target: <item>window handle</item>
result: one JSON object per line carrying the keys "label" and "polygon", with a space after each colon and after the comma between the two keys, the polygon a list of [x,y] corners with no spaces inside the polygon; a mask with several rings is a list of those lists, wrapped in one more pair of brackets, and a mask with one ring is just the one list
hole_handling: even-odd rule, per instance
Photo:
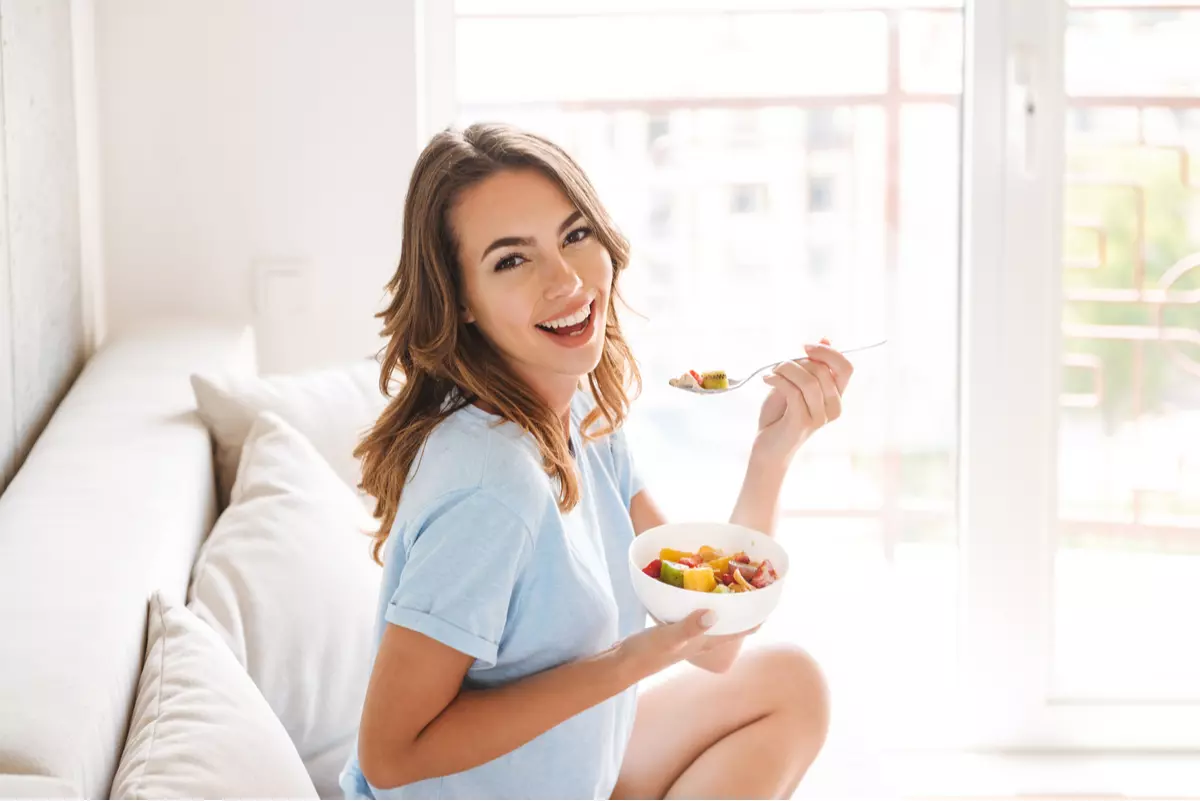
{"label": "window handle", "polygon": [[1036,65],[1034,57],[1028,50],[1019,47],[1011,53],[1009,67],[1009,139],[1010,151],[1024,178],[1029,179],[1036,177],[1038,164],[1037,129],[1038,100],[1036,90]]}

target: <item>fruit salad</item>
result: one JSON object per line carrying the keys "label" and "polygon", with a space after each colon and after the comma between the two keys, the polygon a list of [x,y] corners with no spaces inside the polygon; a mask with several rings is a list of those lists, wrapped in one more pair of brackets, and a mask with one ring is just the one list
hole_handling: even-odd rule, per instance
{"label": "fruit salad", "polygon": [[674,387],[689,389],[726,389],[730,385],[725,371],[712,371],[701,373],[690,370],[677,378],[670,379],[669,384]]}
{"label": "fruit salad", "polygon": [[704,546],[694,553],[667,548],[661,549],[659,557],[642,568],[645,574],[663,583],[687,590],[715,593],[737,593],[754,591],[769,586],[778,579],[778,574],[769,559],[752,560],[742,551],[727,555],[718,549]]}

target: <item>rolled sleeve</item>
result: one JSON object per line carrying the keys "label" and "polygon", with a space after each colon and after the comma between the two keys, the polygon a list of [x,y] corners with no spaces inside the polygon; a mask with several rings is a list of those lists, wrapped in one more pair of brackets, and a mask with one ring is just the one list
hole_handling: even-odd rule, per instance
{"label": "rolled sleeve", "polygon": [[516,587],[532,553],[532,536],[526,523],[497,498],[482,490],[474,490],[463,496],[449,499],[424,521],[407,547],[407,558],[384,617],[389,623],[418,632],[490,666],[495,664]]}

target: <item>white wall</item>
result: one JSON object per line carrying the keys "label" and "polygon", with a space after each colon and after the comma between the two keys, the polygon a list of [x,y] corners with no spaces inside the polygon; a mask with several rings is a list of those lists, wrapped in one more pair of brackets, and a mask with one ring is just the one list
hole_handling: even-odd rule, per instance
{"label": "white wall", "polygon": [[[416,37],[418,14],[412,0],[103,0],[95,14],[107,323],[112,332],[160,315],[200,314],[254,322],[258,331],[260,367],[265,371],[298,369],[374,353],[380,344],[376,313],[398,256],[404,190],[422,139],[418,131]],[[262,305],[254,304],[262,264],[299,267],[300,276],[268,286]]]}
{"label": "white wall", "polygon": [[104,336],[105,328],[103,249],[103,217],[100,202],[100,163],[98,131],[95,38],[95,0],[71,0],[70,9],[73,83],[79,192],[81,294],[85,355],[90,356]]}
{"label": "white wall", "polygon": [[13,476],[82,366],[85,350],[81,296],[79,186],[76,164],[77,144],[74,107],[71,6],[57,0],[0,0],[0,492]]}

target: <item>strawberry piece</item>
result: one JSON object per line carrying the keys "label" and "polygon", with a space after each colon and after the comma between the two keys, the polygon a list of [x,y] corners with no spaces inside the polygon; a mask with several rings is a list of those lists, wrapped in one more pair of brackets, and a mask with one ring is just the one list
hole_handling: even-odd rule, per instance
{"label": "strawberry piece", "polygon": [[747,563],[733,561],[731,560],[729,564],[730,569],[739,573],[748,580],[752,578],[756,573],[758,569],[755,565]]}
{"label": "strawberry piece", "polygon": [[778,578],[777,573],[769,560],[764,560],[759,568],[749,582],[756,588],[761,589],[775,582]]}
{"label": "strawberry piece", "polygon": [[702,564],[702,560],[697,556],[685,556],[679,560],[679,563],[691,568],[697,568]]}
{"label": "strawberry piece", "polygon": [[661,574],[661,569],[662,563],[661,559],[655,559],[646,566],[643,570],[644,573],[650,577],[655,579],[659,579]]}

